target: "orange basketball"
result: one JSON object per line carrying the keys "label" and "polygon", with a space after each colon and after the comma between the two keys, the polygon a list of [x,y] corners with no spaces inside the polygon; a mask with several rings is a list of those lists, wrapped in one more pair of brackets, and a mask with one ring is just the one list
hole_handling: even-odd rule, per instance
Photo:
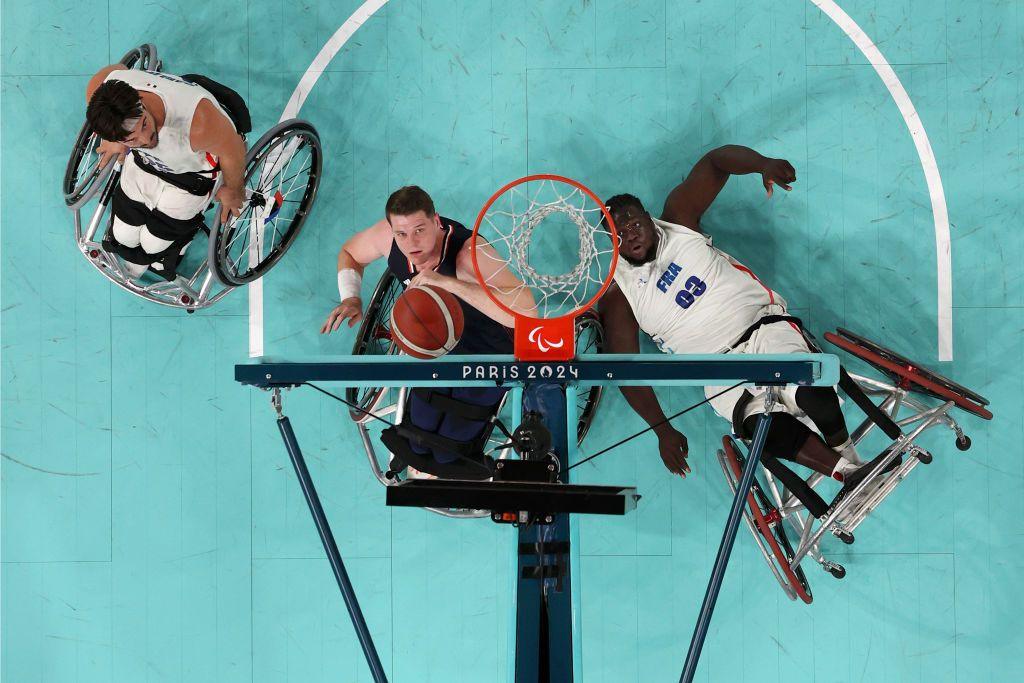
{"label": "orange basketball", "polygon": [[436,358],[450,351],[458,342],[464,330],[464,318],[462,308],[456,297],[444,289],[428,285],[421,287],[409,287],[395,302],[390,317],[392,338],[406,354],[423,359]]}

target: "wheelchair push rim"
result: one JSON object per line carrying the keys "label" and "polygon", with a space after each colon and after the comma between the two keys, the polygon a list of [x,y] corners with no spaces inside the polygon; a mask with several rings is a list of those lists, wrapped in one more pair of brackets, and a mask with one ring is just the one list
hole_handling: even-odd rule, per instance
{"label": "wheelchair push rim", "polygon": [[[86,203],[102,188],[114,169],[112,162],[102,169],[99,164],[100,158],[97,149],[100,140],[98,136],[91,131],[88,122],[84,122],[77,136],[65,172],[62,185],[65,203],[70,208],[74,209]],[[160,66],[155,46],[147,43],[137,46],[125,54],[118,62],[130,69],[159,70]]]}
{"label": "wheelchair push rim", "polygon": [[[223,224],[219,222],[220,208],[218,203],[216,224],[211,234],[209,257],[210,267],[218,281],[227,286],[241,286],[259,279],[275,265],[295,241],[313,206],[321,175],[322,153],[318,134],[312,125],[305,121],[293,119],[279,124],[263,135],[249,151],[244,178],[246,200],[240,216]],[[251,239],[255,224],[257,240],[254,244]],[[300,160],[299,169],[295,170],[295,160]]]}
{"label": "wheelchair push rim", "polygon": [[[769,552],[764,554],[767,561],[773,562],[771,568],[781,583],[784,579],[786,583],[783,587],[787,595],[799,597],[804,603],[811,604],[813,596],[803,568],[799,566],[793,567],[790,559],[795,555],[783,526],[783,520],[779,512],[768,500],[755,479],[747,496],[748,508],[755,527],[761,537],[754,540],[760,544],[764,541]],[[724,458],[723,469],[727,466],[726,477],[730,488],[735,492],[736,483],[740,480],[745,459],[740,453],[731,437],[726,436],[722,439]]]}
{"label": "wheelchair push rim", "polygon": [[[398,349],[392,340],[390,328],[390,313],[394,303],[403,291],[400,281],[391,271],[385,270],[374,291],[357,333],[351,355],[397,355]],[[350,408],[350,416],[356,423],[363,423],[371,419],[371,414],[379,408],[388,391],[387,387],[348,387],[345,391],[346,401],[360,408]]]}
{"label": "wheelchair push rim", "polygon": [[957,407],[987,420],[992,419],[992,414],[986,407],[988,400],[944,377],[926,369],[895,352],[842,328],[837,328],[837,333],[828,332],[824,335],[826,340],[868,363],[889,377],[901,388],[926,394],[943,401],[952,401]]}

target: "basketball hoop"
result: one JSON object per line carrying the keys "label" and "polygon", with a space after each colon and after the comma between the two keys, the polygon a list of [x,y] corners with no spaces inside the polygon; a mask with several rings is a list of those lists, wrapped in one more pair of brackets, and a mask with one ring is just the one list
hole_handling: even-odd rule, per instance
{"label": "basketball hoop", "polygon": [[[518,360],[547,361],[571,360],[575,355],[575,319],[596,304],[611,284],[618,255],[618,237],[611,215],[600,199],[581,183],[559,175],[539,174],[524,177],[509,183],[497,191],[481,209],[474,226],[471,244],[473,265],[478,281],[491,301],[514,318],[515,338],[514,354]],[[511,273],[521,284],[507,287],[501,283]],[[547,220],[546,230],[537,230]]]}

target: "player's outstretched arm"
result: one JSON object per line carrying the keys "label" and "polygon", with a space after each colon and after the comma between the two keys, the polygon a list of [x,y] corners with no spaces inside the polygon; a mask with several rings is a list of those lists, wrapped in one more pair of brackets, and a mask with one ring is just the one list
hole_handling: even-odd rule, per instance
{"label": "player's outstretched arm", "polygon": [[392,232],[390,225],[386,219],[382,219],[370,227],[361,231],[345,242],[339,251],[337,263],[340,304],[332,309],[320,330],[322,334],[336,331],[346,319],[350,328],[362,319],[361,283],[365,266],[378,258],[384,257],[390,247]]}
{"label": "player's outstretched arm", "polygon": [[796,178],[795,170],[788,161],[765,157],[754,150],[740,145],[726,145],[706,153],[690,171],[685,180],[671,191],[666,200],[662,216],[663,220],[699,230],[702,216],[715,200],[730,176],[760,173],[768,196],[772,195],[773,186],[777,184],[788,191]]}
{"label": "player's outstretched arm", "polygon": [[[651,426],[659,440],[659,451],[664,464],[670,471],[684,477],[690,470],[686,460],[688,446],[685,436],[669,424],[652,387],[637,386],[619,388],[630,407]],[[627,300],[614,282],[599,302],[599,311],[605,333],[604,351],[608,353],[639,353],[639,326]]]}

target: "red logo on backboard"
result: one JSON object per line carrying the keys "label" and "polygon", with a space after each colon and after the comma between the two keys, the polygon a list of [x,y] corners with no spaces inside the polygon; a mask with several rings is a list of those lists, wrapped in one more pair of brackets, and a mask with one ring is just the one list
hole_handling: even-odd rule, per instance
{"label": "red logo on backboard", "polygon": [[574,321],[572,317],[547,320],[526,318],[518,320],[515,329],[515,355],[518,360],[539,361],[558,361],[571,360],[575,354]]}

